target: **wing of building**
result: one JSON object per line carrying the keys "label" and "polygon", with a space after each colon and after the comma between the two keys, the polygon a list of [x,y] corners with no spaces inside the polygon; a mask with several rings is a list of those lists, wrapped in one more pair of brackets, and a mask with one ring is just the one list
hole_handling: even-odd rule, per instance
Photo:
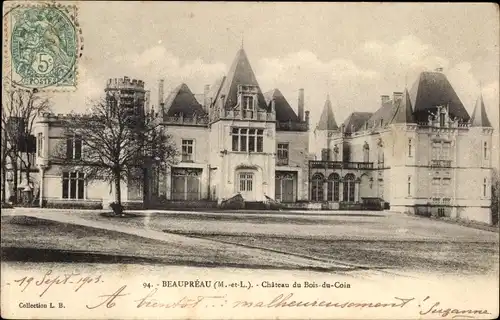
{"label": "wing of building", "polygon": [[[318,124],[310,126],[309,112],[305,111],[304,90],[298,87],[296,112],[279,89],[262,90],[243,47],[237,53],[227,74],[204,87],[203,93],[194,93],[187,84],[180,84],[159,101],[163,125],[172,136],[181,154],[175,166],[151,179],[150,185],[140,188],[125,184],[126,201],[155,207],[190,206],[216,206],[236,196],[241,197],[249,208],[276,201],[287,207],[313,209],[361,209],[372,203],[384,203],[394,210],[413,213],[442,215],[490,222],[491,155],[492,130],[482,98],[479,98],[471,118],[444,74],[440,72],[422,72],[410,90],[395,91],[392,96],[382,95],[376,113],[355,111],[342,122],[335,118],[335,107],[327,96]],[[51,156],[45,149],[38,158],[39,163],[45,163],[43,176],[45,189],[40,194],[46,203],[54,203],[103,201],[102,191],[83,190],[81,199],[73,199],[71,191],[65,191],[64,179],[46,160]],[[57,126],[56,121],[47,116],[39,122],[38,131],[47,150]],[[160,95],[164,92],[161,84]]]}

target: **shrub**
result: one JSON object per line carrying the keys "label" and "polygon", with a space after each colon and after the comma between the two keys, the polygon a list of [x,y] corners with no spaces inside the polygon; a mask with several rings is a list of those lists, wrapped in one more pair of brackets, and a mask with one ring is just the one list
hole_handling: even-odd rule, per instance
{"label": "shrub", "polygon": [[244,209],[245,206],[244,199],[241,195],[242,194],[238,194],[226,200],[221,203],[221,208],[224,209],[234,209],[232,210]]}

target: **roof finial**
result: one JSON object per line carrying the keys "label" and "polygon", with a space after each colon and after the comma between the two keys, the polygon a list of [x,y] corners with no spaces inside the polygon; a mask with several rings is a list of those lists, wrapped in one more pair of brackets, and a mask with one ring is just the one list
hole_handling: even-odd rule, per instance
{"label": "roof finial", "polygon": [[407,82],[408,72],[406,72],[405,75],[405,89],[407,89]]}
{"label": "roof finial", "polygon": [[241,49],[245,48],[244,47],[244,32],[242,32],[241,41]]}

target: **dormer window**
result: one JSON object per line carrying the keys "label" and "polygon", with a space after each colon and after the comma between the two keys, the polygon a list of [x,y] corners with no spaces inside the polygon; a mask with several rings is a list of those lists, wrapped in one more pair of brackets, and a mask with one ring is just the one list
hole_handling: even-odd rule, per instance
{"label": "dormer window", "polygon": [[443,127],[445,126],[445,113],[440,113],[440,126]]}
{"label": "dormer window", "polygon": [[244,118],[253,118],[254,104],[254,97],[252,96],[243,96],[242,99],[242,109]]}

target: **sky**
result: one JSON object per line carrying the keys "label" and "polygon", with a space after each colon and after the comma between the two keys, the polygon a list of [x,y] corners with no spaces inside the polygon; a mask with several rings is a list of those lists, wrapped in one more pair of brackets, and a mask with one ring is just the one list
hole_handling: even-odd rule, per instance
{"label": "sky", "polygon": [[316,124],[328,93],[331,99],[336,119],[340,123],[353,111],[375,111],[380,105],[380,95],[410,89],[421,71],[432,71],[440,66],[471,115],[477,97],[482,93],[489,117],[498,138],[499,114],[499,21],[498,7],[493,4],[470,4],[312,3],[298,3],[160,2],[78,2],[78,16],[84,39],[83,55],[78,62],[78,88],[75,92],[57,93],[53,98],[55,113],[80,112],[85,110],[90,99],[103,95],[106,79],[127,76],[145,81],[147,90],[151,90],[151,104],[157,106],[158,79],[165,78],[165,95],[182,82],[186,83],[194,93],[202,93],[204,85],[212,83],[227,72],[239,48],[243,45],[263,92],[278,88],[285,96],[292,107],[296,110],[299,87],[305,90],[305,109],[311,111],[312,125]]}

